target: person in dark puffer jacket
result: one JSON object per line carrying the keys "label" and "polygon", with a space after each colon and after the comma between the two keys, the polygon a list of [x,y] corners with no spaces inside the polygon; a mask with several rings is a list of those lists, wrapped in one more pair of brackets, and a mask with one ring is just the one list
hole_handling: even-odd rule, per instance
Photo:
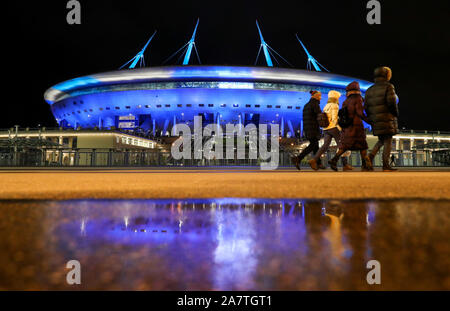
{"label": "person in dark puffer jacket", "polygon": [[[321,97],[321,92],[317,91],[310,91],[311,97],[308,103],[304,105],[303,112],[303,131],[305,138],[309,141],[309,145],[297,156],[292,158],[292,160],[298,170],[300,170],[300,163],[304,157],[305,157],[310,153],[316,154],[319,149],[319,141],[321,137],[321,132],[319,124],[317,120],[318,113],[321,113],[320,103]],[[319,168],[324,168],[319,159],[317,162]]]}
{"label": "person in dark puffer jacket", "polygon": [[383,155],[383,171],[397,171],[391,167],[389,162],[393,136],[398,133],[398,119],[399,114],[398,107],[398,96],[396,95],[394,86],[389,82],[392,76],[392,70],[388,67],[379,67],[374,70],[375,83],[365,92],[365,102],[364,109],[368,117],[372,124],[373,135],[378,137],[378,141],[369,155],[371,162],[381,147],[384,146]]}

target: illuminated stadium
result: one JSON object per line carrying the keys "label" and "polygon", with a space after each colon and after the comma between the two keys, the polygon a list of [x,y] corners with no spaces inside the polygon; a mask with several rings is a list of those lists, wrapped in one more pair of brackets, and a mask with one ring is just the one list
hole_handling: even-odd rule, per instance
{"label": "illuminated stadium", "polygon": [[[317,71],[296,69],[274,68],[271,57],[279,56],[264,40],[258,26],[261,41],[260,52],[263,51],[268,67],[188,65],[192,50],[196,51],[195,46],[195,33],[198,25],[198,21],[192,37],[185,45],[183,66],[146,67],[134,68],[139,63],[143,66],[143,54],[154,35],[154,33],[142,50],[125,65],[132,63],[127,69],[89,75],[72,79],[55,85],[46,91],[44,96],[60,126],[66,128],[91,128],[95,127],[104,128],[113,127],[126,130],[141,129],[154,136],[170,136],[175,124],[183,123],[193,126],[194,116],[202,116],[203,125],[215,123],[223,126],[228,123],[245,125],[249,123],[279,123],[282,136],[291,137],[301,135],[301,125],[302,109],[310,97],[309,90],[319,90],[323,93],[322,104],[326,104],[328,90],[335,90],[345,93],[345,86],[353,81],[359,81],[363,93],[372,83],[370,82],[321,71],[322,66],[312,57],[298,38],[308,57],[308,70],[313,68]],[[341,102],[346,97],[342,95]]]}

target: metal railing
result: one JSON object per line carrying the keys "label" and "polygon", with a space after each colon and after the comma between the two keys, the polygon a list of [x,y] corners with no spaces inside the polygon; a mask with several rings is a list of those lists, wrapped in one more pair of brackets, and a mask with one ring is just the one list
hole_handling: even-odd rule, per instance
{"label": "metal railing", "polygon": [[[133,150],[121,151],[110,149],[111,150],[53,149],[33,149],[35,150],[9,151],[4,151],[0,152],[0,166],[3,167],[165,167],[181,166],[188,167],[231,166],[259,166],[262,161],[258,159],[190,159],[174,160],[171,156],[169,151],[160,150],[156,149],[152,150]],[[450,166],[450,152],[444,152],[422,151],[402,152],[392,152],[395,158],[393,165],[399,167],[435,167]],[[279,167],[292,167],[292,153],[281,150],[279,154]],[[348,158],[350,164],[356,167],[360,167],[362,162],[358,152],[353,152]],[[326,164],[334,155],[334,151],[329,151],[322,157],[322,163]],[[378,153],[374,160],[374,166],[382,166],[381,153]],[[304,167],[308,166],[307,159],[304,159],[302,163]]]}

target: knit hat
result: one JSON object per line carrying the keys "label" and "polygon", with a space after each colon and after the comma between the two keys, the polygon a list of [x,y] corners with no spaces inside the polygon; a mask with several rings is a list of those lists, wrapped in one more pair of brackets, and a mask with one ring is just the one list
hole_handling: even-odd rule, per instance
{"label": "knit hat", "polygon": [[334,98],[339,99],[341,95],[341,93],[333,90],[331,90],[330,92],[329,90],[328,97],[329,98]]}
{"label": "knit hat", "polygon": [[347,85],[346,90],[346,95],[347,97],[353,94],[357,94],[361,95],[360,86],[358,82],[356,81],[354,81]]}
{"label": "knit hat", "polygon": [[319,97],[321,94],[321,92],[319,91],[314,90],[310,91],[310,93],[312,98],[319,99]]}

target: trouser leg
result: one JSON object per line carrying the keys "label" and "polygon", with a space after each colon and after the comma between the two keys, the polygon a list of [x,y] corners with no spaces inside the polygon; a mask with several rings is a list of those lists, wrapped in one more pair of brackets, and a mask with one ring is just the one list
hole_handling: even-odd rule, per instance
{"label": "trouser leg", "polygon": [[370,159],[368,155],[368,151],[366,150],[361,150],[360,153],[362,161],[362,170],[369,171],[373,171],[373,167]]}
{"label": "trouser leg", "polygon": [[337,162],[342,154],[346,152],[346,150],[342,149],[338,149],[338,150],[335,155],[330,161],[333,162]]}
{"label": "trouser leg", "polygon": [[[316,155],[319,149],[319,140],[314,140],[313,145],[313,149],[312,147],[313,156],[315,153]],[[317,162],[320,166],[321,162],[320,157]]]}
{"label": "trouser leg", "polygon": [[309,144],[297,157],[299,161],[300,161],[310,153],[312,152],[316,153],[318,150],[319,149],[318,144],[318,140],[316,139],[311,139],[309,140]]}
{"label": "trouser leg", "polygon": [[337,162],[339,158],[346,150],[340,149],[338,149],[337,153],[335,155],[328,163],[330,164],[330,168],[335,171],[338,171],[337,164]]}
{"label": "trouser leg", "polygon": [[379,150],[383,145],[383,138],[382,136],[378,136],[378,140],[374,147],[373,148],[370,154],[373,156],[371,157],[375,157],[375,156]]}
{"label": "trouser leg", "polygon": [[360,153],[362,159],[365,159],[367,156],[367,150],[361,150]]}
{"label": "trouser leg", "polygon": [[386,167],[390,166],[389,163],[392,145],[392,136],[385,136],[383,140],[384,149],[383,152],[383,166]]}
{"label": "trouser leg", "polygon": [[314,159],[318,162],[320,159],[321,155],[327,151],[331,143],[332,135],[326,131],[325,130],[324,138],[324,142],[322,146],[320,148],[315,154]]}
{"label": "trouser leg", "polygon": [[362,168],[365,169],[363,168],[367,168],[367,163],[366,159],[367,155],[367,150],[361,150],[360,152],[362,164]]}
{"label": "trouser leg", "polygon": [[[340,132],[338,128],[333,128],[335,129],[330,130],[330,133],[334,139],[337,145],[339,145],[340,141]],[[341,158],[342,164],[344,166],[346,166],[348,163],[346,156]]]}

